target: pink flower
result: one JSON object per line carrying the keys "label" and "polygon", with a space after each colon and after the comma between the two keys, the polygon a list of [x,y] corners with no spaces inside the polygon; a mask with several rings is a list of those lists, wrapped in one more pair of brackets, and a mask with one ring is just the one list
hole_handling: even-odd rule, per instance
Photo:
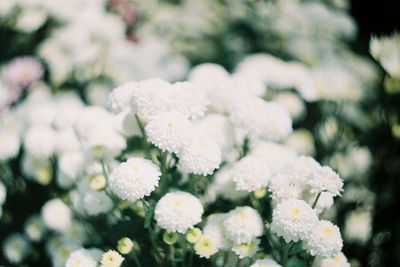
{"label": "pink flower", "polygon": [[42,77],[44,72],[43,67],[40,61],[34,57],[24,56],[22,57],[18,57],[14,59],[6,66],[5,71],[5,79],[9,84],[9,86],[13,87],[17,87],[24,88],[28,86],[38,80]]}

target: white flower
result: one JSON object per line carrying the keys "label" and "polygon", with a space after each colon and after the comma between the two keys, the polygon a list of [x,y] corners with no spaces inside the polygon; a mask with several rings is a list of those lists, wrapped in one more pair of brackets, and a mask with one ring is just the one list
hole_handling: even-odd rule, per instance
{"label": "white flower", "polygon": [[315,211],[308,204],[302,200],[293,199],[289,199],[277,204],[277,205],[273,211],[271,228],[278,236],[282,236],[286,242],[302,240],[309,238],[312,233],[314,229],[318,224],[318,218]]}
{"label": "white flower", "polygon": [[274,102],[275,101],[284,107],[289,113],[292,119],[296,121],[304,117],[304,116],[306,112],[304,103],[297,94],[289,92],[285,92],[277,95],[278,96],[274,98]]}
{"label": "white flower", "polygon": [[98,249],[87,249],[81,248],[77,250],[72,252],[68,258],[65,264],[65,267],[96,267],[102,253],[102,251]]}
{"label": "white flower", "polygon": [[179,160],[179,164],[183,171],[187,172],[206,176],[212,174],[215,169],[219,168],[221,161],[221,151],[217,143],[216,143],[211,139],[208,136],[196,134],[191,140],[189,144],[181,149],[178,154]]}
{"label": "white flower", "polygon": [[124,260],[124,258],[117,252],[113,250],[109,250],[103,254],[101,261],[101,267],[118,267],[121,265]]}
{"label": "white flower", "polygon": [[231,120],[234,125],[240,128],[244,128],[249,136],[256,139],[261,138],[273,141],[280,141],[287,137],[292,132],[292,121],[287,111],[283,109],[280,105],[274,102],[267,102],[260,98],[252,97],[244,99],[236,105],[231,114]]}
{"label": "white flower", "polygon": [[204,93],[197,84],[192,83],[188,82],[177,82],[172,85],[172,90],[170,98],[171,103],[170,104],[169,110],[178,112],[184,115],[188,118],[195,119],[201,117],[203,117],[207,109],[206,105],[207,106],[209,102]]}
{"label": "white flower", "polygon": [[236,190],[245,190],[250,192],[258,189],[262,187],[266,187],[270,181],[271,177],[271,174],[269,169],[262,160],[261,158],[252,155],[248,155],[243,158],[239,161],[233,165],[233,180],[236,184]]}
{"label": "white flower", "polygon": [[221,148],[221,150],[225,150],[229,149],[233,146],[234,140],[234,135],[232,126],[229,120],[226,116],[219,114],[209,114],[200,120],[194,121],[194,127],[196,132],[200,132],[207,133]]}
{"label": "white flower", "polygon": [[289,199],[299,199],[301,196],[303,188],[303,184],[302,181],[296,172],[291,171],[287,170],[283,170],[275,175],[272,179],[269,186],[268,191],[272,192],[272,199],[278,202]]}
{"label": "white flower", "polygon": [[107,104],[112,113],[117,114],[118,114],[129,109],[130,109],[131,100],[133,92],[137,87],[138,83],[133,81],[124,84],[114,89],[109,95]]}
{"label": "white flower", "polygon": [[250,267],[282,267],[272,259],[259,259],[255,261]]}
{"label": "white flower", "polygon": [[372,232],[372,215],[368,210],[364,211],[360,210],[357,210],[350,213],[346,216],[345,223],[344,234],[345,240],[352,242],[358,242],[362,244],[366,243],[370,239]]}
{"label": "white flower", "polygon": [[103,213],[105,213],[111,210],[113,206],[113,203],[109,196],[103,191],[97,192],[99,191],[92,191],[94,192],[89,192],[84,196],[83,201],[84,207],[86,211],[89,215],[97,215]]}
{"label": "white flower", "polygon": [[291,163],[295,160],[297,156],[295,152],[280,144],[259,140],[258,141],[250,143],[250,154],[254,156],[259,157],[270,170],[272,175],[276,174],[280,171],[290,163]]}
{"label": "white flower", "polygon": [[60,174],[65,175],[73,181],[77,179],[79,175],[83,172],[84,168],[85,160],[84,156],[86,156],[81,152],[65,152],[60,155],[58,159],[58,166]]}
{"label": "white flower", "polygon": [[212,255],[218,252],[218,248],[216,243],[213,237],[204,234],[198,242],[196,243],[194,247],[196,254],[202,257],[209,259],[211,255]]}
{"label": "white flower", "polygon": [[68,206],[63,203],[60,199],[53,199],[46,202],[43,206],[41,210],[41,214],[43,221],[47,227],[53,230],[60,231],[66,231],[71,223],[71,211]]}
{"label": "white flower", "polygon": [[29,243],[21,234],[17,233],[13,233],[8,236],[3,242],[2,246],[3,254],[8,261],[12,263],[17,265],[23,261],[24,259],[28,254],[30,249],[30,245]]}
{"label": "white flower", "polygon": [[312,267],[349,267],[351,266],[344,254],[341,252],[340,251],[337,255],[331,258],[326,258],[316,257],[316,258],[313,263]]}
{"label": "white flower", "polygon": [[222,198],[233,201],[240,199],[248,195],[248,191],[242,190],[236,190],[236,185],[234,181],[233,180],[233,170],[232,166],[228,165],[226,165],[218,171],[215,175],[213,184],[215,187],[216,192],[221,195]]}
{"label": "white flower", "polygon": [[39,29],[45,22],[47,18],[46,13],[45,11],[39,8],[27,8],[22,10],[18,17],[17,24],[16,26],[18,30],[29,33],[33,32]]}
{"label": "white flower", "polygon": [[203,208],[199,200],[194,196],[188,193],[179,191],[177,192],[168,193],[161,198],[158,202],[155,209],[155,219],[158,225],[162,228],[169,232],[175,232],[184,233],[190,228],[200,222],[203,212]]}
{"label": "white flower", "polygon": [[311,156],[315,154],[315,151],[314,138],[312,134],[309,130],[305,129],[297,129],[297,130],[293,132],[288,136],[284,142],[285,146],[297,152],[298,154]]}
{"label": "white flower", "polygon": [[315,170],[312,175],[307,178],[304,182],[308,185],[311,193],[328,192],[334,196],[341,195],[341,191],[343,191],[343,182],[339,175],[335,172],[328,166],[323,166],[325,167],[320,167]]}
{"label": "white flower", "polygon": [[[334,201],[334,196],[332,193],[326,192],[322,192],[319,197],[316,205],[313,209],[319,214],[333,205]],[[312,206],[319,195],[316,193],[312,193],[308,190],[304,190],[302,194],[302,195],[301,199],[305,200],[308,204]]]}
{"label": "white flower", "polygon": [[206,64],[202,64],[198,65],[191,69],[191,71],[189,75],[189,79],[190,81],[199,83],[203,84],[208,87],[210,87],[219,82],[229,78],[230,76],[228,72],[221,65],[210,63],[204,63]]}
{"label": "white flower", "polygon": [[86,143],[85,143],[88,147],[90,154],[96,159],[111,159],[120,154],[122,150],[126,148],[126,142],[125,138],[115,131],[107,128],[102,129],[98,129],[98,131],[93,131],[90,136],[86,139]]}
{"label": "white flower", "polygon": [[1,182],[0,183],[0,208],[5,202],[7,193],[7,189],[5,185]]}
{"label": "white flower", "polygon": [[227,216],[227,214],[221,214],[223,213],[219,214],[214,214],[209,217],[211,218],[208,218],[203,230],[203,234],[208,236],[212,238],[215,242],[218,249],[222,249],[224,250],[228,249],[232,247],[232,243],[226,236],[224,232],[223,225],[223,223]]}
{"label": "white flower", "polygon": [[263,231],[263,224],[262,220],[260,216],[255,209],[247,206],[239,207],[232,210],[227,214],[227,218],[224,220],[223,225],[224,233],[234,244],[249,243],[255,238],[261,236]]}
{"label": "white flower", "polygon": [[119,198],[133,202],[144,197],[149,195],[153,191],[158,184],[161,174],[159,167],[149,160],[141,158],[129,158],[126,162],[122,163],[116,168],[114,169],[109,178],[109,184],[111,189]]}
{"label": "white flower", "polygon": [[56,140],[56,134],[54,130],[49,127],[43,126],[32,126],[26,133],[24,139],[24,146],[26,150],[31,154],[37,157],[50,157],[55,150]]}
{"label": "white flower", "polygon": [[318,224],[314,229],[312,233],[308,238],[304,240],[303,246],[311,255],[315,256],[319,256],[325,258],[329,258],[333,257],[338,254],[341,250],[343,246],[343,242],[340,233],[339,229],[337,226],[326,220],[321,220]]}
{"label": "white flower", "polygon": [[238,245],[233,246],[232,251],[241,259],[247,257],[252,257],[256,254],[259,249],[260,240],[258,239],[254,239],[252,242],[248,243],[236,244]]}
{"label": "white flower", "polygon": [[18,154],[20,147],[20,139],[18,135],[19,134],[13,133],[15,132],[5,130],[0,128],[0,161],[4,161],[13,158]]}
{"label": "white flower", "polygon": [[101,107],[97,106],[86,106],[81,112],[77,118],[74,124],[74,128],[77,134],[81,138],[85,139],[90,139],[94,131],[96,135],[96,133],[105,130],[110,131],[113,127],[114,120],[112,115],[108,111]]}
{"label": "white flower", "polygon": [[151,117],[167,111],[172,111],[168,109],[168,108],[171,101],[170,97],[171,93],[171,85],[167,82],[160,79],[149,79],[138,82],[138,87],[135,87],[132,93],[131,107],[133,112],[146,119],[151,118]]}
{"label": "white flower", "polygon": [[27,219],[24,226],[24,231],[27,237],[32,241],[37,242],[41,240],[45,232],[45,226],[42,220],[39,215],[34,215]]}
{"label": "white flower", "polygon": [[166,112],[156,116],[152,118],[145,128],[146,133],[148,140],[163,151],[167,151],[172,153],[176,153],[185,146],[189,144],[190,142],[192,131],[192,126],[188,119],[185,118],[182,114],[174,112]]}

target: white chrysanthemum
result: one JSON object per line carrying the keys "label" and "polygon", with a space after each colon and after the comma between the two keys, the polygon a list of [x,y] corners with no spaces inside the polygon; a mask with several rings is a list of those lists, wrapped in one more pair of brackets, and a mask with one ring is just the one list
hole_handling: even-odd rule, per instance
{"label": "white chrysanthemum", "polygon": [[129,158],[126,162],[122,163],[116,168],[114,169],[109,178],[109,184],[111,189],[119,198],[133,202],[144,197],[149,195],[153,191],[158,184],[161,174],[159,167],[149,160],[141,158]]}
{"label": "white chrysanthemum", "polygon": [[0,208],[3,205],[6,199],[7,192],[7,188],[5,186],[1,181],[0,183]]}
{"label": "white chrysanthemum", "polygon": [[103,213],[105,213],[111,210],[113,206],[113,203],[109,196],[103,191],[97,192],[99,191],[94,191],[86,194],[83,199],[84,208],[89,215],[97,215]]}
{"label": "white chrysanthemum", "polygon": [[59,231],[63,231],[67,230],[71,223],[71,212],[68,206],[63,203],[60,199],[53,199],[46,202],[43,206],[41,210],[42,219],[46,226],[53,230]]}
{"label": "white chrysanthemum", "polygon": [[172,153],[176,153],[185,146],[189,144],[190,142],[192,131],[192,125],[189,120],[185,118],[182,114],[174,112],[167,112],[156,116],[152,118],[145,128],[146,133],[148,140],[163,151],[167,151]]}
{"label": "white chrysanthemum", "polygon": [[344,236],[346,241],[354,242],[358,242],[362,244],[366,243],[370,239],[372,232],[372,215],[369,210],[364,211],[360,210],[356,210],[348,214],[345,220]]}
{"label": "white chrysanthemum", "polygon": [[274,101],[275,101],[281,105],[288,111],[290,115],[293,120],[298,120],[304,117],[305,113],[306,113],[305,104],[297,94],[290,92],[285,92],[277,95],[274,99]]}
{"label": "white chrysanthemum", "polygon": [[271,228],[278,236],[282,236],[286,242],[302,240],[309,238],[312,233],[314,229],[318,224],[318,218],[315,211],[307,203],[302,200],[293,199],[289,199],[277,204],[276,208],[273,211],[272,221]]}
{"label": "white chrysanthemum", "polygon": [[236,105],[231,114],[231,120],[234,125],[238,127],[243,128],[247,131],[247,134],[254,138],[261,138],[273,141],[280,141],[287,137],[292,132],[292,121],[287,111],[283,109],[280,105],[274,102],[267,102],[260,98],[253,97],[245,99]]}
{"label": "white chrysanthemum", "polygon": [[59,172],[60,172],[73,180],[76,180],[79,175],[83,172],[85,165],[84,167],[85,161],[85,155],[81,152],[65,152],[60,155],[58,159],[58,164]]}
{"label": "white chrysanthemum", "polygon": [[68,92],[66,93],[60,93],[56,96],[55,103],[56,107],[55,109],[56,113],[54,123],[55,128],[59,130],[64,130],[72,127],[75,121],[79,115],[84,105],[82,101],[76,93]]}
{"label": "white chrysanthemum", "polygon": [[244,197],[248,195],[248,191],[242,190],[236,190],[236,185],[234,181],[233,180],[233,170],[232,166],[225,166],[222,168],[216,173],[213,184],[215,187],[216,192],[221,195],[221,197],[228,200],[235,201]]}
{"label": "white chrysanthemum", "polygon": [[3,242],[2,246],[3,254],[8,261],[14,264],[18,264],[22,262],[29,252],[30,246],[29,242],[19,233],[13,233],[8,236]]}
{"label": "white chrysanthemum", "polygon": [[233,165],[233,180],[236,184],[236,190],[245,190],[250,192],[258,189],[262,187],[266,187],[269,183],[271,179],[271,174],[269,169],[262,160],[261,158],[252,155],[248,155],[243,158],[239,161]]}
{"label": "white chrysanthemum", "polygon": [[102,251],[98,249],[87,249],[81,248],[77,250],[72,252],[68,258],[65,264],[65,267],[96,267],[99,260],[99,253],[101,257]]}
{"label": "white chrysanthemum", "polygon": [[262,235],[263,229],[263,224],[262,220],[260,216],[256,210],[252,208],[247,206],[238,207],[228,213],[226,218],[223,223],[223,227],[225,235],[235,244],[250,243],[253,239]]}
{"label": "white chrysanthemum", "polygon": [[201,238],[195,245],[194,247],[196,254],[200,256],[201,257],[208,258],[219,251],[218,250],[217,244],[213,237],[203,234]]}
{"label": "white chrysanthemum", "polygon": [[177,82],[172,84],[172,88],[171,97],[170,102],[171,100],[169,111],[174,111],[178,112],[182,114],[188,118],[195,119],[201,117],[203,117],[207,109],[209,102],[204,93],[197,84],[192,83],[188,82]]}
{"label": "white chrysanthemum", "polygon": [[133,81],[124,84],[116,88],[109,94],[107,104],[108,108],[110,109],[112,113],[117,114],[118,114],[130,108],[132,95],[134,90],[138,87],[138,83]]}
{"label": "white chrysanthemum", "polygon": [[114,157],[120,154],[122,150],[126,148],[126,142],[125,138],[115,131],[108,129],[98,129],[98,131],[93,131],[87,138],[85,143],[88,147],[90,154],[96,159],[109,159]]}
{"label": "white chrysanthemum", "polygon": [[97,132],[106,130],[111,131],[113,128],[114,119],[111,113],[101,107],[97,106],[86,106],[81,112],[74,124],[74,128],[78,136],[86,140],[88,138],[94,133],[92,132]]}
{"label": "white chrysanthemum", "polygon": [[295,152],[280,144],[264,141],[259,139],[258,141],[250,143],[250,154],[257,157],[260,157],[266,166],[268,166],[270,170],[272,175],[276,174],[284,168],[287,164],[292,162],[297,156]]}
{"label": "white chrysanthemum", "polygon": [[272,259],[258,259],[260,260],[256,260],[250,267],[281,267],[281,265],[277,263]]}
{"label": "white chrysanthemum", "polygon": [[257,238],[258,239],[254,239],[252,242],[248,243],[236,244],[238,245],[233,246],[232,251],[241,259],[247,257],[252,257],[256,254],[259,249],[260,240]]}
{"label": "white chrysanthemum", "polygon": [[171,85],[167,82],[157,78],[153,79],[144,80],[139,82],[137,87],[133,90],[132,95],[131,107],[133,112],[144,118],[150,118],[163,112],[167,111],[168,101],[172,101],[168,98],[170,97]]}
{"label": "white chrysanthemum", "polygon": [[268,190],[272,193],[271,198],[278,202],[289,199],[297,199],[301,198],[302,191],[303,189],[303,185],[302,181],[296,172],[291,171],[287,170],[283,170],[275,175],[272,179],[269,186]]}
{"label": "white chrysanthemum", "polygon": [[33,126],[25,133],[24,142],[24,147],[26,151],[35,156],[45,158],[51,156],[55,149],[56,141],[57,136],[54,130],[49,127],[45,126]]}
{"label": "white chrysanthemum", "polygon": [[106,252],[103,254],[100,264],[101,262],[101,267],[119,267],[122,263],[124,260],[124,258],[117,252],[113,250],[110,250]]}
{"label": "white chrysanthemum", "polygon": [[341,252],[340,251],[337,255],[331,258],[326,258],[316,257],[316,258],[313,263],[312,267],[349,267],[351,266],[344,254]]}
{"label": "white chrysanthemum", "polygon": [[335,196],[340,195],[343,190],[343,182],[339,175],[335,172],[328,166],[323,166],[325,167],[320,167],[315,170],[312,175],[307,178],[304,182],[310,187],[310,193],[329,192]]}
{"label": "white chrysanthemum", "polygon": [[189,80],[195,82],[202,84],[204,84],[208,87],[209,87],[219,82],[224,80],[229,79],[230,76],[228,72],[221,65],[210,63],[205,63],[199,65],[192,68],[190,73],[189,76]]}
{"label": "white chrysanthemum", "polygon": [[39,215],[33,215],[25,222],[24,229],[25,235],[32,241],[37,242],[41,240],[45,232],[45,226],[42,220]]}
{"label": "white chrysanthemum", "polygon": [[5,130],[0,128],[0,161],[4,161],[10,159],[14,157],[18,154],[20,147],[20,139],[18,135],[19,134],[13,133],[15,132]]}
{"label": "white chrysanthemum", "polygon": [[298,129],[293,132],[288,136],[284,142],[284,145],[289,148],[294,150],[295,151],[300,155],[304,155],[313,156],[315,153],[315,149],[314,138],[312,134],[309,130],[302,128],[304,129]]}
{"label": "white chrysanthemum", "polygon": [[234,135],[232,126],[229,120],[226,116],[219,114],[209,114],[200,120],[194,122],[194,127],[196,131],[200,132],[204,132],[208,134],[221,148],[221,150],[225,150],[231,148],[234,142]]}
{"label": "white chrysanthemum", "polygon": [[141,136],[141,131],[138,123],[136,119],[134,114],[129,110],[120,113],[116,116],[115,117],[115,121],[117,125],[117,131],[121,134],[125,136]]}
{"label": "white chrysanthemum", "polygon": [[315,228],[312,233],[310,237],[304,240],[303,246],[311,255],[315,256],[319,256],[325,258],[329,258],[333,257],[338,254],[341,250],[343,246],[343,242],[341,236],[339,228],[337,226],[326,220],[321,220]]}
{"label": "white chrysanthemum", "polygon": [[75,130],[71,127],[57,132],[57,134],[56,149],[57,153],[62,153],[68,151],[77,151],[82,149],[81,143],[80,143],[78,138],[74,131]]}
{"label": "white chrysanthemum", "polygon": [[191,140],[189,144],[181,149],[178,154],[179,160],[179,164],[183,171],[187,172],[206,176],[207,175],[211,175],[215,169],[219,168],[221,161],[221,151],[217,143],[216,143],[211,139],[207,136],[198,134],[196,134]]}
{"label": "white chrysanthemum", "polygon": [[225,235],[223,227],[223,223],[227,215],[225,214],[214,214],[208,218],[203,230],[203,234],[213,238],[213,239],[216,243],[217,248],[219,249],[226,250],[232,247],[232,243]]}
{"label": "white chrysanthemum", "polygon": [[177,192],[168,193],[161,198],[158,202],[155,209],[155,214],[154,218],[159,226],[169,232],[175,232],[184,233],[195,225],[200,222],[203,212],[203,208],[200,201],[194,196],[188,193],[179,191]]}

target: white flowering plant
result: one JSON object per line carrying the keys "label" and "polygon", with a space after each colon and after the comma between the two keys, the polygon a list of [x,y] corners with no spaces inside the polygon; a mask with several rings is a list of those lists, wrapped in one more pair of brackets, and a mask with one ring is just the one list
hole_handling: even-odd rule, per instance
{"label": "white flowering plant", "polygon": [[[104,0],[33,0],[1,0],[0,5],[1,35],[8,37],[3,44],[13,43],[12,49],[1,49],[0,76],[0,229],[2,245],[0,264],[56,266],[309,266],[351,266],[342,250],[341,227],[345,242],[365,245],[372,237],[372,218],[375,195],[365,186],[373,160],[373,155],[359,134],[370,130],[379,119],[364,111],[375,99],[374,87],[379,77],[376,66],[367,58],[355,54],[344,42],[356,37],[356,25],[347,12],[348,4],[345,0],[307,1],[184,1],[180,4],[156,1]],[[398,81],[396,56],[398,39],[397,34],[390,40],[371,40],[371,53],[388,73],[386,90],[395,91]],[[400,136],[396,123],[391,131]]]}

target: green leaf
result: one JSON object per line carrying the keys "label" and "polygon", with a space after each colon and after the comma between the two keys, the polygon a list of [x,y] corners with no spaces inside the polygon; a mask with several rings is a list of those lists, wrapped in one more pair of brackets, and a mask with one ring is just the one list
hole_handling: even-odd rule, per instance
{"label": "green leaf", "polygon": [[145,213],[145,217],[144,226],[145,228],[149,228],[150,225],[154,216],[155,207],[156,205],[154,204],[152,204],[148,206],[146,211]]}
{"label": "green leaf", "polygon": [[306,263],[298,258],[299,257],[294,256],[289,259],[287,263],[287,267],[307,267]]}

